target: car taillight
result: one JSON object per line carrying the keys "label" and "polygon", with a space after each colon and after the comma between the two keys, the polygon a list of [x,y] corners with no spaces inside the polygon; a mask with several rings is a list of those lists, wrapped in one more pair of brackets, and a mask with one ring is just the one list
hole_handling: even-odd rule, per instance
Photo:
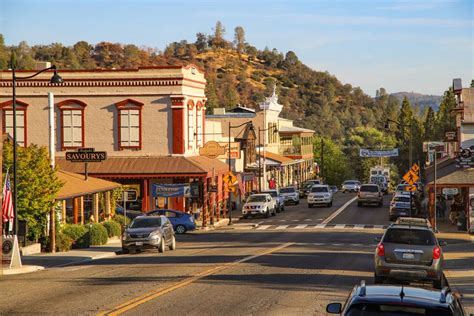
{"label": "car taillight", "polygon": [[385,251],[384,246],[381,242],[377,247],[377,255],[379,256],[383,256],[385,255]]}
{"label": "car taillight", "polygon": [[439,246],[435,246],[433,250],[433,259],[439,259],[441,255],[441,248]]}

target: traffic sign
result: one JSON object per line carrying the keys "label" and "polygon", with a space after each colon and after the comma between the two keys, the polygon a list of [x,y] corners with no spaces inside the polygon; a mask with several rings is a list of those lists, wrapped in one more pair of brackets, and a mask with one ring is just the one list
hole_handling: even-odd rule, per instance
{"label": "traffic sign", "polygon": [[419,167],[416,163],[414,164],[413,164],[410,170],[411,171],[417,175],[419,174]]}
{"label": "traffic sign", "polygon": [[236,191],[235,184],[237,184],[237,180],[238,181],[235,175],[230,171],[223,177],[223,180],[225,184],[225,188],[227,192],[234,192]]}
{"label": "traffic sign", "polygon": [[419,176],[411,170],[410,169],[403,177],[403,178],[408,184],[413,185],[419,178]]}
{"label": "traffic sign", "polygon": [[409,185],[405,187],[404,190],[410,192],[415,192],[417,191],[417,187],[414,185]]}

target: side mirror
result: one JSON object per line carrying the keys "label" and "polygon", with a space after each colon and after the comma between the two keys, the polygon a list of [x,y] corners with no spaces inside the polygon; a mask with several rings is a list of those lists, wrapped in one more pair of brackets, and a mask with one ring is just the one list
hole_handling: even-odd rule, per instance
{"label": "side mirror", "polygon": [[340,314],[342,310],[342,304],[340,303],[329,303],[326,308],[326,312],[330,314]]}
{"label": "side mirror", "polygon": [[375,237],[374,240],[374,242],[378,242],[377,243],[381,241],[382,237]]}
{"label": "side mirror", "polygon": [[440,240],[438,241],[439,245],[443,247],[443,246],[447,246],[447,242],[443,240]]}

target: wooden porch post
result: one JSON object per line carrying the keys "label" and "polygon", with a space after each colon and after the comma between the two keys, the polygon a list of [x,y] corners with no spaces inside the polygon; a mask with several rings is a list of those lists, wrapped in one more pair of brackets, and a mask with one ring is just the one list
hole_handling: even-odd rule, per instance
{"label": "wooden porch post", "polygon": [[207,183],[207,179],[208,178],[204,177],[200,179],[203,183],[202,202],[202,208],[203,212],[202,217],[202,227],[207,227],[208,211],[208,200],[209,196],[208,195]]}
{"label": "wooden porch post", "polygon": [[63,200],[62,203],[62,224],[66,224],[67,220],[66,204],[66,200]]}
{"label": "wooden porch post", "polygon": [[80,219],[81,225],[83,225],[85,221],[84,218],[84,197],[82,196],[79,198],[80,204],[79,203],[80,209]]}
{"label": "wooden porch post", "polygon": [[98,193],[94,193],[96,194],[93,194],[93,214],[95,222],[100,222],[99,219],[99,198]]}
{"label": "wooden porch post", "polygon": [[110,218],[111,212],[111,193],[110,191],[106,191],[105,194],[105,212],[106,218],[104,219],[108,220]]}
{"label": "wooden porch post", "polygon": [[76,196],[74,199],[73,197],[73,222],[74,224],[78,224],[79,222],[79,200]]}
{"label": "wooden porch post", "polygon": [[149,179],[144,179],[143,182],[142,202],[142,212],[145,213],[149,211]]}

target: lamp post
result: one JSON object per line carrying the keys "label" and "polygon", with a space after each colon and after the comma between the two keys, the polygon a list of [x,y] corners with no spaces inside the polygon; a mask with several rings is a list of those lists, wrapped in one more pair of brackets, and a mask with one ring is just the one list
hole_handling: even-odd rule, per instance
{"label": "lamp post", "polygon": [[[229,175],[231,172],[231,130],[237,128],[239,128],[246,125],[250,125],[251,128],[253,128],[253,124],[252,121],[248,121],[244,123],[241,123],[243,124],[233,126],[229,121],[228,126],[228,167]],[[232,225],[232,192],[229,192],[229,221],[228,225]]]}
{"label": "lamp post", "polygon": [[[265,129],[258,128],[259,149],[259,152],[262,146],[261,141],[261,132],[265,132],[269,131],[273,129],[273,133],[278,133],[278,131],[277,126],[271,126]],[[259,176],[258,180],[259,186],[259,192],[261,192],[262,188],[261,183],[262,173],[261,160],[261,156],[258,161],[259,162],[258,166],[259,172]],[[264,163],[264,175],[266,172],[265,153],[266,144],[263,144],[264,152],[264,157],[263,155]]]}
{"label": "lamp post", "polygon": [[14,223],[14,231],[15,235],[18,235],[18,222],[17,199],[17,135],[17,125],[16,118],[17,120],[16,111],[17,106],[16,103],[16,84],[17,80],[27,80],[33,78],[46,71],[50,70],[54,70],[54,73],[50,80],[50,84],[59,84],[63,82],[63,79],[57,74],[57,70],[55,65],[52,66],[39,71],[34,74],[29,76],[21,77],[16,76],[16,72],[14,60],[12,55],[11,63],[12,71],[12,88],[13,96],[12,94],[13,102],[13,195]]}

